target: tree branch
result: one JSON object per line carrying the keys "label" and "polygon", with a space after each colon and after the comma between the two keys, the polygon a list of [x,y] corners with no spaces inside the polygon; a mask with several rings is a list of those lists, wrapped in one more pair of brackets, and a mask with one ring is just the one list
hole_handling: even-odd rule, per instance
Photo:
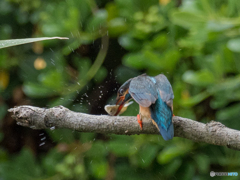
{"label": "tree branch", "polygon": [[[115,134],[123,134],[127,135],[140,134],[159,134],[158,130],[155,127],[150,120],[143,119],[143,130],[141,131],[137,122],[136,117],[128,116],[118,116],[96,115],[92,115],[81,113],[74,112],[62,106],[59,106],[47,109],[30,106],[19,106],[14,108],[9,109],[8,111],[13,113],[12,117],[16,120],[18,125],[29,127],[33,129],[44,129],[53,127],[56,128],[66,128],[71,129],[82,132],[110,133]],[[218,122],[212,121],[206,124],[189,119],[175,116],[173,120],[175,131],[175,137],[180,137],[188,139],[197,142],[203,142],[215,145],[226,146],[231,149],[240,150],[240,131],[235,130],[229,128]]]}

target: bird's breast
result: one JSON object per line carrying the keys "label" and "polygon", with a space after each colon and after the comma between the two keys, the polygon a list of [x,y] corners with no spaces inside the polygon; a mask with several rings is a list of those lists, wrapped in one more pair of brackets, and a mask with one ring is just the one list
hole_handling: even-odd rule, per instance
{"label": "bird's breast", "polygon": [[142,117],[144,117],[148,119],[151,119],[151,112],[149,107],[144,107],[139,105],[140,111],[139,111]]}

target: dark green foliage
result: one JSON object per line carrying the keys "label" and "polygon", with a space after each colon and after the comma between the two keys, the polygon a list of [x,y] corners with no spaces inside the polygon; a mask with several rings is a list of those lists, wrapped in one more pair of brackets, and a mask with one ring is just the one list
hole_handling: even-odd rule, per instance
{"label": "dark green foliage", "polygon": [[[6,39],[61,36],[70,38],[67,40],[52,40],[0,49],[0,112],[1,128],[0,138],[1,142],[0,153],[0,179],[8,180],[23,179],[44,179],[48,180],[81,179],[114,179],[118,180],[165,179],[210,179],[210,171],[221,172],[238,172],[240,167],[240,152],[203,143],[197,143],[181,138],[175,138],[171,141],[164,141],[160,135],[146,135],[124,136],[76,132],[71,130],[59,130],[36,131],[17,126],[6,110],[16,105],[26,104],[43,107],[62,105],[74,111],[95,114],[106,114],[103,108],[106,103],[113,103],[119,86],[130,78],[145,73],[154,76],[163,72],[172,84],[175,96],[174,103],[174,114],[206,123],[214,119],[231,128],[240,129],[239,113],[240,109],[240,60],[240,4],[238,0],[203,0],[199,1],[187,0],[177,1],[157,0],[118,0],[114,1],[72,0],[49,1],[45,0],[1,0],[0,5],[0,40]],[[101,46],[100,38],[107,34],[109,38],[109,44],[108,53],[103,63],[96,60]],[[138,115],[138,105],[134,102],[123,115]],[[230,179],[239,179],[237,176]]]}

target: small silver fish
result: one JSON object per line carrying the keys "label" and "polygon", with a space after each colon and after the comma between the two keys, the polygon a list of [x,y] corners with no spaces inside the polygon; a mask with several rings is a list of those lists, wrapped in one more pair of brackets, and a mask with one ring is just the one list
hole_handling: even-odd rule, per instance
{"label": "small silver fish", "polygon": [[[109,115],[114,116],[116,113],[118,109],[119,105],[105,105],[104,110],[105,108],[105,110]],[[119,115],[126,111],[127,107],[133,103],[133,101],[132,101],[130,102],[129,102],[125,104],[124,105],[120,112],[117,114]]]}

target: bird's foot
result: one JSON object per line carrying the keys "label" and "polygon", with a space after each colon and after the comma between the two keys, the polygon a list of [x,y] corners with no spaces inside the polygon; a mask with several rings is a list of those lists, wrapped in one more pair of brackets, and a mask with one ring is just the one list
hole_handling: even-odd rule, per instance
{"label": "bird's foot", "polygon": [[141,131],[143,127],[142,118],[141,120],[141,115],[139,114],[138,113],[137,118],[138,121]]}
{"label": "bird's foot", "polygon": [[175,116],[173,113],[173,118]]}

